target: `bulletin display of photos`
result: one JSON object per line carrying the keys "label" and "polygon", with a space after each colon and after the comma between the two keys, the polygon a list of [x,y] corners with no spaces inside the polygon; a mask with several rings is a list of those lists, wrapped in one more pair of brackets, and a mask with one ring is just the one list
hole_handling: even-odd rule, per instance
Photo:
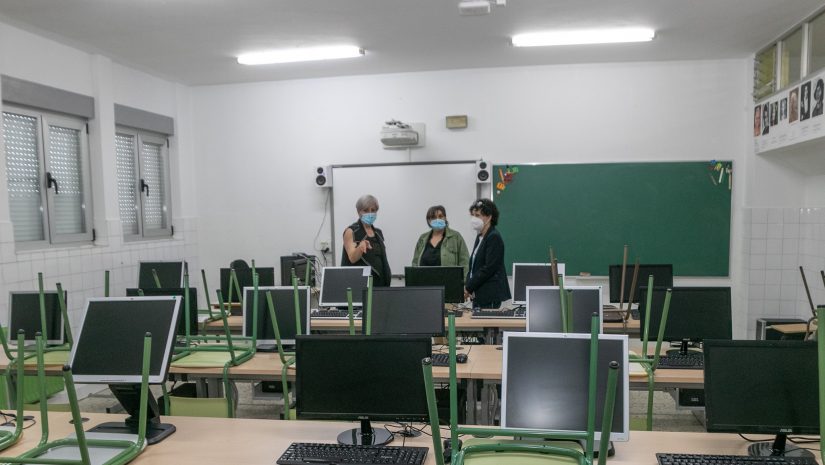
{"label": "bulletin display of photos", "polygon": [[823,100],[825,96],[825,71],[819,75],[807,79],[756,104],[753,110],[753,133],[756,153],[768,151],[825,136],[825,116],[823,116]]}

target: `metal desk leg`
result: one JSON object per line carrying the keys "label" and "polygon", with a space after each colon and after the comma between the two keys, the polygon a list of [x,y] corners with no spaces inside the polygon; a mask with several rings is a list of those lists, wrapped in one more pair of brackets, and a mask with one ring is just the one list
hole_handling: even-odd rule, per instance
{"label": "metal desk leg", "polygon": [[470,425],[476,425],[476,379],[467,379],[465,384],[466,388],[465,399],[466,399],[465,410],[465,415],[466,423]]}

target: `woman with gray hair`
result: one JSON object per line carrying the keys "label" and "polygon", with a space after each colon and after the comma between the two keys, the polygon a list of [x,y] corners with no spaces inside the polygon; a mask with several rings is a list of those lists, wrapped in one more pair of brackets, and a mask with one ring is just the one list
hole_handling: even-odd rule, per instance
{"label": "woman with gray hair", "polygon": [[387,260],[383,234],[380,229],[374,227],[379,207],[377,199],[371,195],[363,195],[356,202],[356,210],[359,216],[358,220],[346,228],[344,232],[344,246],[341,261],[341,266],[371,266],[374,286],[380,286],[385,287],[390,286],[391,278],[390,266]]}

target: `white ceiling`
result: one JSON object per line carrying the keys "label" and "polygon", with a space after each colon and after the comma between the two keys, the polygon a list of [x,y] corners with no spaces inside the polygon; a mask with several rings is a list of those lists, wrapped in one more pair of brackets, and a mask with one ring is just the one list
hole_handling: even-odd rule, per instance
{"label": "white ceiling", "polygon": [[[104,54],[119,62],[185,84],[198,85],[348,75],[467,68],[580,63],[743,58],[754,52],[824,5],[821,0],[508,0],[506,7],[495,7],[489,16],[463,17],[458,14],[458,0],[0,0],[0,20],[91,52]],[[656,29],[657,38],[648,43],[519,49],[509,46],[509,39],[513,34],[554,28],[585,28],[647,25]],[[242,52],[281,47],[331,44],[340,42],[358,45],[366,49],[366,57],[334,61],[249,67],[236,64],[235,57]]]}

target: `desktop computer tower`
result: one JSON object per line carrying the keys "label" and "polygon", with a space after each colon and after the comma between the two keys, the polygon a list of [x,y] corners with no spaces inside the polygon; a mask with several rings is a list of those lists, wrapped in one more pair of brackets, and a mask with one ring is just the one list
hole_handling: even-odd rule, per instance
{"label": "desktop computer tower", "polygon": [[768,327],[777,324],[806,323],[804,322],[806,321],[798,318],[791,318],[768,317],[764,318],[760,318],[756,320],[756,340],[778,340],[782,339],[782,334]]}

